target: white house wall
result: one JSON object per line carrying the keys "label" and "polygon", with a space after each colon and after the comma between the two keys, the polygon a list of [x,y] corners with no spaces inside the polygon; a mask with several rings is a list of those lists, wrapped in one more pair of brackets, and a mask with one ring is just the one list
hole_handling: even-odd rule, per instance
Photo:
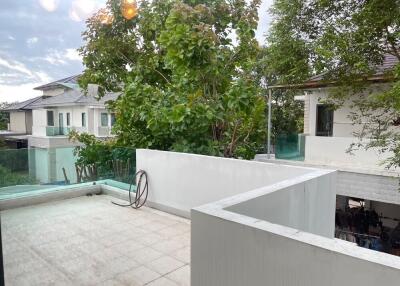
{"label": "white house wall", "polygon": [[10,112],[10,131],[20,133],[25,133],[27,132],[26,127],[26,119],[25,112],[17,111],[14,111]]}
{"label": "white house wall", "polygon": [[331,137],[307,136],[305,146],[305,162],[314,164],[329,165],[343,168],[346,167],[351,167],[368,170],[368,169],[377,170],[382,170],[386,167],[382,164],[391,154],[389,153],[380,153],[379,150],[372,148],[367,150],[361,148],[350,153],[348,151],[352,143],[359,143],[358,139],[353,137]]}
{"label": "white house wall", "polygon": [[[325,89],[317,89],[307,93],[305,98],[306,106],[304,119],[306,123],[305,124],[305,129],[304,133],[312,136],[316,136],[317,112],[317,104],[323,104],[329,94],[329,90]],[[347,101],[342,107],[334,111],[333,122],[333,137],[353,137],[353,133],[360,131],[360,126],[354,126],[352,120],[348,117],[351,112],[351,101]]]}
{"label": "white house wall", "polygon": [[47,118],[47,110],[45,109],[36,109],[32,111],[33,118],[32,135],[37,136],[46,136]]}
{"label": "white house wall", "polygon": [[54,96],[59,95],[65,92],[65,88],[51,88],[53,89],[43,90],[43,96]]}

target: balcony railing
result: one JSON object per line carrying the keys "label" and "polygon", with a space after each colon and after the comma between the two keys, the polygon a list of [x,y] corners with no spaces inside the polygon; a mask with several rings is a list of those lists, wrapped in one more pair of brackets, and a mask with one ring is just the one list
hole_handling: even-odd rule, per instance
{"label": "balcony railing", "polygon": [[99,183],[107,184],[122,189],[128,189],[133,176],[135,174],[136,158],[136,154],[135,149],[123,148],[114,148],[112,149],[105,147],[104,150],[96,150],[95,156],[91,156],[88,151],[85,158],[77,156],[74,148],[36,148],[12,150],[6,149],[0,150],[0,200],[30,195],[37,192],[48,192],[57,191],[61,189],[70,188],[75,185]]}
{"label": "balcony railing", "polygon": [[70,132],[73,129],[69,127],[57,127],[49,126],[47,127],[46,128],[46,136],[67,136]]}
{"label": "balcony railing", "polygon": [[275,144],[275,155],[276,159],[291,160],[300,161],[304,161],[305,155],[305,135],[301,134],[285,134],[277,137]]}

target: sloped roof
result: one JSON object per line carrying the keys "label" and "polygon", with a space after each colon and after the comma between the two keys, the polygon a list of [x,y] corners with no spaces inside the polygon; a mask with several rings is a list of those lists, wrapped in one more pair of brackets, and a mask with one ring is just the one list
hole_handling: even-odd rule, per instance
{"label": "sloped roof", "polygon": [[[366,79],[369,81],[374,82],[384,82],[389,80],[385,75],[386,73],[391,71],[399,62],[398,58],[390,54],[386,54],[384,60],[381,65],[374,66],[374,74]],[[330,85],[335,85],[335,81],[326,81],[325,77],[327,73],[322,73],[311,77],[305,82],[300,84],[286,85],[278,85],[270,88],[313,88],[324,87]]]}
{"label": "sloped roof", "polygon": [[41,101],[42,100],[48,97],[45,96],[39,96],[25,101],[12,104],[4,109],[2,110],[6,111],[10,111],[25,110],[32,110],[31,105]]}
{"label": "sloped roof", "polygon": [[59,95],[48,97],[44,99],[37,101],[30,106],[33,108],[39,108],[57,106],[85,105],[96,105],[103,106],[107,101],[116,100],[120,94],[114,93],[107,93],[103,98],[99,99],[92,95],[86,95],[80,90],[75,89],[71,89]]}
{"label": "sloped roof", "polygon": [[81,75],[74,75],[69,77],[52,82],[41,86],[35,87],[34,90],[45,90],[60,86],[65,86],[71,88],[78,86],[78,80],[80,76]]}

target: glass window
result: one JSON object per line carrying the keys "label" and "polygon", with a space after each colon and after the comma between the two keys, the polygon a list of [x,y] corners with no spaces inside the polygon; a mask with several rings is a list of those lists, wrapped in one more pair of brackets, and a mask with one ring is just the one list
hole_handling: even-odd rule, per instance
{"label": "glass window", "polygon": [[54,126],[54,112],[52,111],[47,111],[47,126]]}
{"label": "glass window", "polygon": [[114,125],[116,121],[116,117],[114,113],[112,113],[111,116],[111,126],[115,126]]}
{"label": "glass window", "polygon": [[316,132],[316,136],[324,136],[328,137],[333,136],[333,123],[334,111],[331,105],[318,105],[317,108],[317,121]]}
{"label": "glass window", "polygon": [[86,113],[82,113],[82,118],[81,116],[82,122],[82,127],[86,127]]}
{"label": "glass window", "polygon": [[66,114],[67,126],[70,126],[70,113],[68,113]]}
{"label": "glass window", "polygon": [[107,127],[108,125],[108,113],[101,113],[101,126],[103,127]]}

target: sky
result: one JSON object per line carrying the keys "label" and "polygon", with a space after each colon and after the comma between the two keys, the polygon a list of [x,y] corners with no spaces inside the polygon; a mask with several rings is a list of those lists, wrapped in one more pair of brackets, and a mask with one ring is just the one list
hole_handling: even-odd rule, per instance
{"label": "sky", "polygon": [[[46,83],[80,73],[84,70],[81,59],[76,49],[82,46],[81,32],[85,30],[85,20],[97,10],[104,6],[105,0],[0,0],[0,102],[9,102],[22,101],[40,95],[40,91],[34,91],[33,88]],[[257,37],[260,42],[264,42],[264,36],[271,21],[267,11],[273,0],[263,0],[259,13],[260,17],[259,27],[257,31]]]}

